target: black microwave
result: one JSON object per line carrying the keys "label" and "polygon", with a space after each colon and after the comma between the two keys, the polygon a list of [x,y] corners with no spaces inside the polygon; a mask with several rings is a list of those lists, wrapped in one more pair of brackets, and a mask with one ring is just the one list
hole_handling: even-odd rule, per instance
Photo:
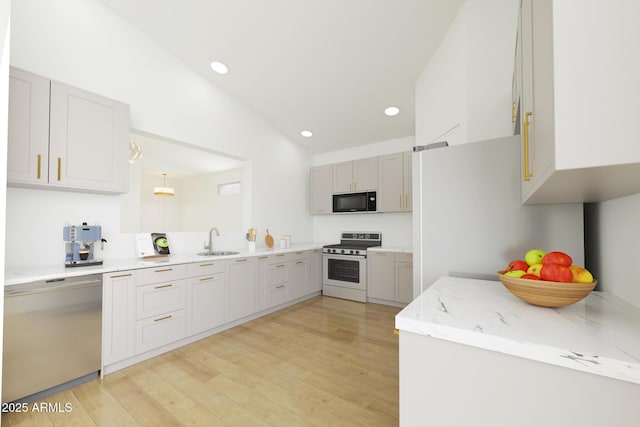
{"label": "black microwave", "polygon": [[377,210],[376,199],[376,192],[359,192],[361,193],[333,194],[333,212],[336,213],[365,212],[374,212]]}

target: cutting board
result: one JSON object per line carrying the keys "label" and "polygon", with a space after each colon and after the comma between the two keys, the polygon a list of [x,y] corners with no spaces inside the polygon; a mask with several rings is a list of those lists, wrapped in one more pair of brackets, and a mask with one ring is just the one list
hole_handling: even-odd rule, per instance
{"label": "cutting board", "polygon": [[269,233],[268,228],[266,231],[265,241],[265,245],[269,248],[273,248],[274,243],[274,239],[273,238]]}

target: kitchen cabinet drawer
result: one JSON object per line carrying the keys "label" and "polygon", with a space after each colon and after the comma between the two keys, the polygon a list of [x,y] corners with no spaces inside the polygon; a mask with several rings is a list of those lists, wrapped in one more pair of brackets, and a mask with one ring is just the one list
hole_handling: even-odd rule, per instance
{"label": "kitchen cabinet drawer", "polygon": [[395,262],[399,262],[412,263],[413,261],[413,253],[406,252],[404,253],[395,253],[394,260],[395,258]]}
{"label": "kitchen cabinet drawer", "polygon": [[186,266],[187,272],[187,277],[196,277],[213,274],[224,273],[226,268],[226,262],[222,261],[211,261],[210,260],[201,262],[189,264]]}
{"label": "kitchen cabinet drawer", "polygon": [[143,319],[176,310],[184,309],[186,305],[186,284],[184,280],[175,280],[177,281],[164,282],[141,286],[136,287],[136,319]]}
{"label": "kitchen cabinet drawer", "polygon": [[172,265],[168,266],[160,266],[152,268],[147,268],[138,270],[137,275],[139,285],[143,285],[181,279],[187,277],[187,270],[185,265]]}
{"label": "kitchen cabinet drawer", "polygon": [[267,286],[271,286],[288,282],[289,280],[289,267],[288,263],[284,263],[273,264],[269,266],[267,274],[268,274],[266,284]]}
{"label": "kitchen cabinet drawer", "polygon": [[290,299],[288,285],[285,283],[282,283],[270,286],[269,286],[264,290],[265,294],[265,308],[269,308],[285,303]]}
{"label": "kitchen cabinet drawer", "polygon": [[185,310],[180,310],[156,316],[147,319],[139,320],[136,324],[136,352],[141,353],[178,340],[186,336],[186,321]]}

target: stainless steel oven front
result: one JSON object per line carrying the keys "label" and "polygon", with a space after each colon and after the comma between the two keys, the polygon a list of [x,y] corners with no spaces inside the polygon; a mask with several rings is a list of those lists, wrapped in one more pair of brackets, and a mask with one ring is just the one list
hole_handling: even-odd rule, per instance
{"label": "stainless steel oven front", "polygon": [[323,294],[329,296],[354,300],[362,302],[366,302],[367,298],[366,255],[353,255],[331,254],[325,253],[323,256]]}

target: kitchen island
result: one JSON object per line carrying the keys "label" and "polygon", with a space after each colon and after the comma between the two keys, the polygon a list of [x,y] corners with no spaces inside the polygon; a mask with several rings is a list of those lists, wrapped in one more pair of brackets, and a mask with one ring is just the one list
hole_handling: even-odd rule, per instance
{"label": "kitchen island", "polygon": [[542,308],[525,303],[508,292],[500,282],[444,277],[439,279],[395,317],[400,339],[400,424],[408,426],[624,426],[639,425],[637,405],[640,399],[640,310],[608,293],[592,292],[584,301],[562,308]]}

